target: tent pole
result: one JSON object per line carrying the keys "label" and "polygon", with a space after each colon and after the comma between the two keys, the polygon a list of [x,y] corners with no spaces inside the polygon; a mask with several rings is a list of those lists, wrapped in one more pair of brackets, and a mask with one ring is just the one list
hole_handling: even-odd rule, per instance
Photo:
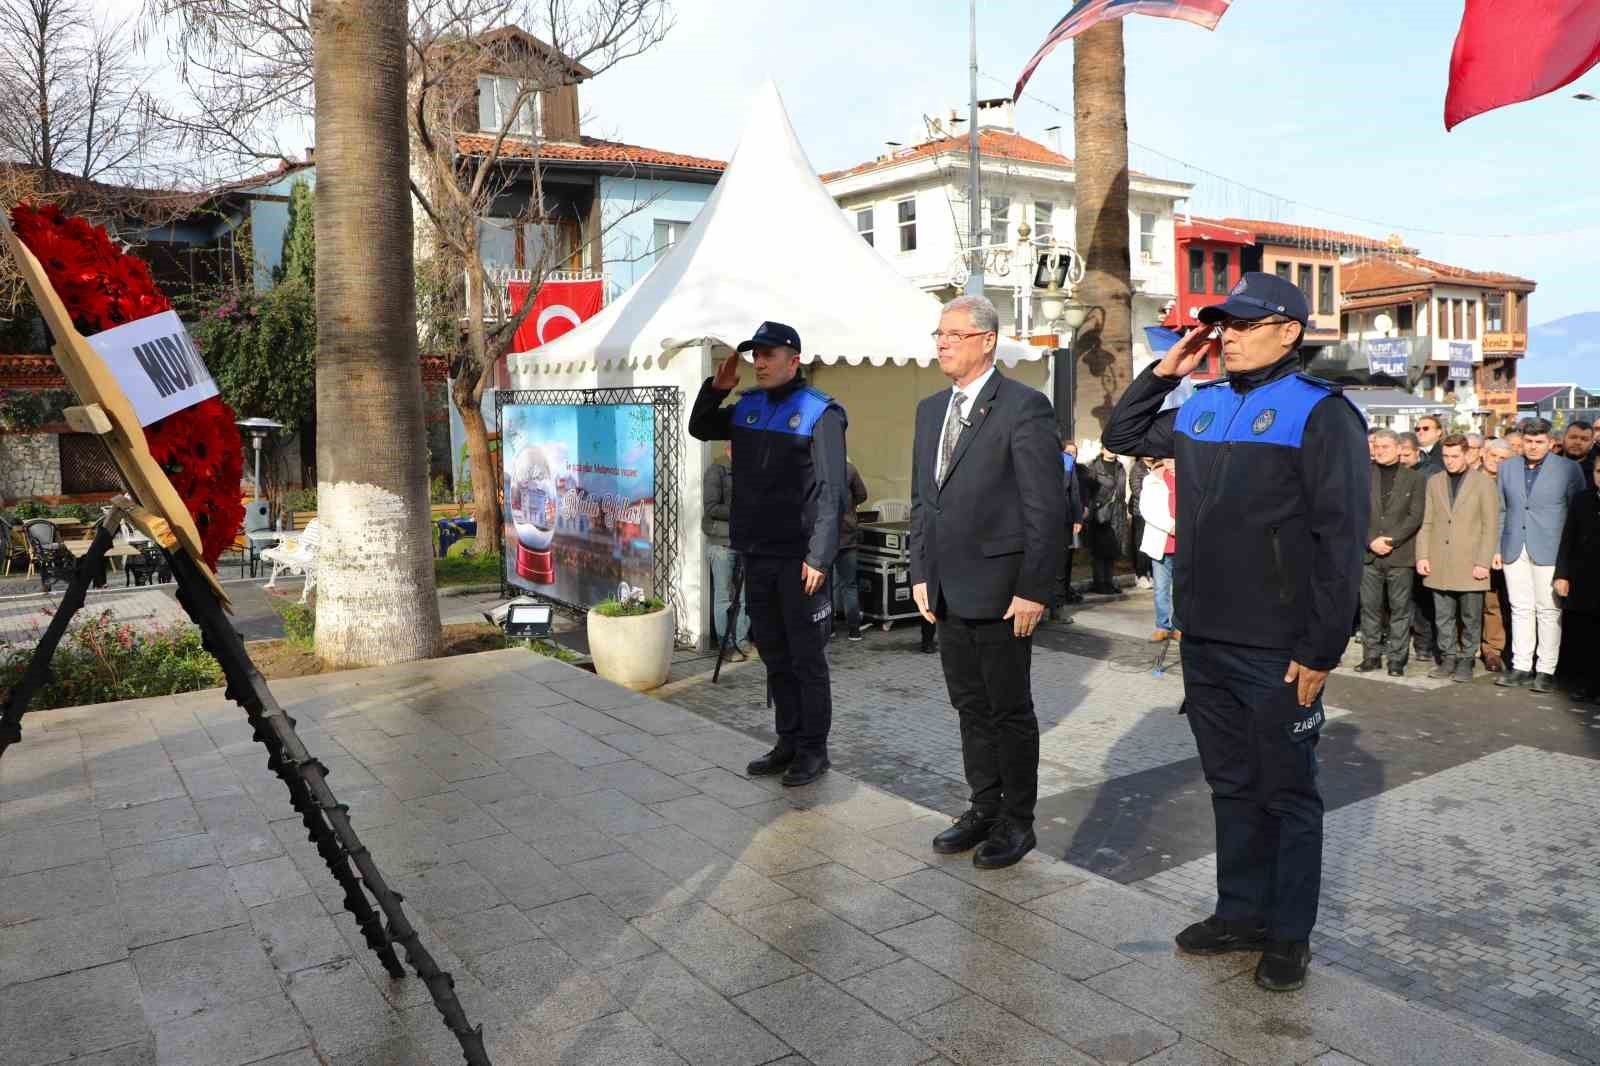
{"label": "tent pole", "polygon": [[979,125],[977,95],[978,68],[976,38],[976,0],[969,0],[969,189],[969,249],[970,269],[964,292],[969,295],[983,295],[985,286],[980,234],[981,226]]}

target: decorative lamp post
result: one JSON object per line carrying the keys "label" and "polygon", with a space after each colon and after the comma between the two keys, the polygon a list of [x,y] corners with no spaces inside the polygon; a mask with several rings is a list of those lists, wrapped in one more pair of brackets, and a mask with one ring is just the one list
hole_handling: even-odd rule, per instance
{"label": "decorative lamp post", "polygon": [[270,432],[283,428],[282,424],[266,418],[257,417],[241,420],[237,424],[240,428],[249,432],[254,447],[254,463],[253,482],[256,499],[263,498],[260,476],[261,455],[263,443]]}

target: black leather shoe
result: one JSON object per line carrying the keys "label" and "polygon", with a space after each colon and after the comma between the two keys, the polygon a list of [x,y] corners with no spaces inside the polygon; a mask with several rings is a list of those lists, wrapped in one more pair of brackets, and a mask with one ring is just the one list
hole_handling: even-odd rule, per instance
{"label": "black leather shoe", "polygon": [[805,752],[796,754],[781,780],[781,784],[786,787],[795,787],[807,785],[817,781],[832,765],[824,754]]}
{"label": "black leather shoe", "polygon": [[976,868],[989,870],[1005,868],[1014,865],[1037,845],[1036,836],[1030,827],[1019,826],[1004,817],[995,822],[987,839],[977,846],[972,862]]}
{"label": "black leather shoe", "polygon": [[1183,929],[1175,938],[1178,947],[1185,953],[1199,955],[1213,955],[1226,953],[1263,950],[1270,942],[1266,928],[1253,922],[1224,920],[1214,915]]}
{"label": "black leather shoe", "polygon": [[1397,677],[1404,677],[1408,660],[1404,659],[1398,660],[1391,660],[1388,665],[1387,672],[1388,676]]}
{"label": "black leather shoe", "polygon": [[955,821],[952,826],[935,836],[932,843],[933,850],[942,854],[955,854],[969,850],[988,838],[996,817],[973,808],[968,810]]}
{"label": "black leather shoe", "polygon": [[1534,676],[1531,671],[1522,671],[1514,669],[1508,669],[1495,680],[1496,687],[1516,688],[1525,687],[1532,681]]}
{"label": "black leather shoe", "polygon": [[1538,693],[1549,693],[1555,690],[1555,680],[1553,674],[1547,673],[1539,673],[1534,676],[1530,686],[1531,691]]}
{"label": "black leather shoe", "polygon": [[1356,672],[1365,673],[1369,673],[1377,670],[1381,668],[1383,664],[1381,657],[1369,657],[1363,659],[1355,668]]}
{"label": "black leather shoe", "polygon": [[784,771],[794,760],[795,754],[792,748],[779,745],[764,755],[750,762],[747,766],[747,774],[751,776],[770,776]]}
{"label": "black leather shoe", "polygon": [[1255,972],[1255,981],[1258,986],[1268,991],[1285,992],[1297,990],[1303,987],[1311,955],[1308,941],[1274,941],[1264,950]]}

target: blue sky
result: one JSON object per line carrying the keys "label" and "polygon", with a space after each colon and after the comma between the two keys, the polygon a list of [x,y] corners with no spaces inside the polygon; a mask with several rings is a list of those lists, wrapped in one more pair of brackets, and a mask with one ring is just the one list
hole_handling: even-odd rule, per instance
{"label": "blue sky", "polygon": [[[1236,0],[1214,35],[1183,23],[1145,17],[1126,19],[1130,140],[1227,179],[1219,182],[1135,148],[1136,167],[1200,183],[1196,208],[1383,235],[1396,231],[1431,257],[1477,269],[1505,270],[1537,279],[1532,318],[1538,323],[1600,307],[1595,281],[1600,271],[1600,104],[1572,100],[1576,90],[1600,94],[1600,69],[1556,94],[1471,119],[1447,135],[1441,122],[1449,59],[1463,4],[1460,0],[1350,0],[1316,5],[1302,0]],[[854,164],[883,152],[885,140],[910,141],[924,114],[965,106],[967,95],[967,4],[958,0],[813,0],[797,5],[721,0],[676,0],[677,24],[659,49],[613,70],[582,89],[587,133],[727,159],[736,144],[748,96],[767,74],[776,78],[811,161],[820,171]],[[1016,74],[1069,1],[979,0],[980,95],[1008,95]],[[1042,63],[1027,91],[1062,110],[1025,98],[1018,108],[1019,131],[1043,141],[1045,127],[1060,124],[1071,155],[1072,49],[1064,44]]]}

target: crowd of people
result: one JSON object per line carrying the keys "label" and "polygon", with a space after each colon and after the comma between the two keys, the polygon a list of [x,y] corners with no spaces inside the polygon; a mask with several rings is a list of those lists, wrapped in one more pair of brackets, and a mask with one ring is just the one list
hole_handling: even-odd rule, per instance
{"label": "crowd of people", "polygon": [[[1593,528],[1600,524],[1600,500],[1595,481],[1594,428],[1585,421],[1571,422],[1559,436],[1546,419],[1528,419],[1487,441],[1478,434],[1446,434],[1437,417],[1420,418],[1414,433],[1375,428],[1367,434],[1372,465],[1371,503],[1358,628],[1363,651],[1360,673],[1387,667],[1389,675],[1404,676],[1412,655],[1431,664],[1429,676],[1469,683],[1480,660],[1501,687],[1526,687],[1541,694],[1553,691],[1565,631],[1588,635],[1600,613],[1600,569],[1594,562]],[[1590,701],[1600,695],[1600,675],[1587,655],[1575,662],[1573,698]]]}

